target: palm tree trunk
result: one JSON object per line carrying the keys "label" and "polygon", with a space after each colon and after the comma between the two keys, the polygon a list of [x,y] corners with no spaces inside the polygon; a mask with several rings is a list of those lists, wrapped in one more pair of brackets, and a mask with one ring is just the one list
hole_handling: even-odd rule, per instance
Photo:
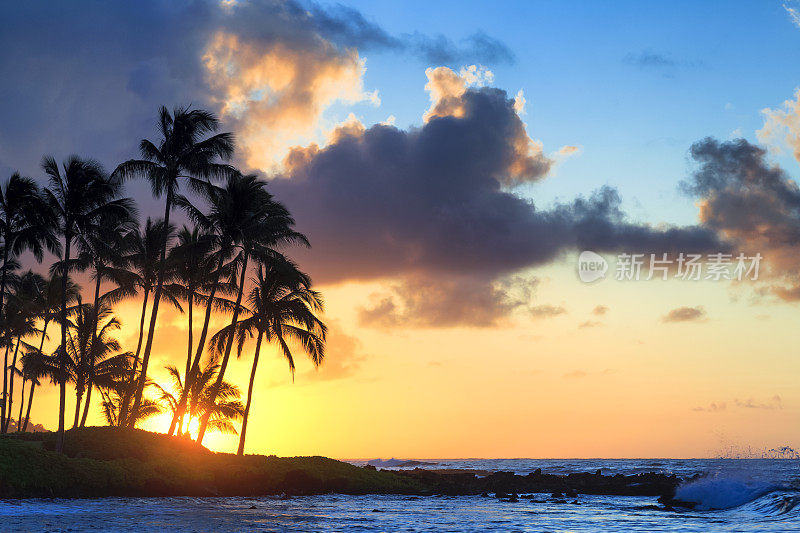
{"label": "palm tree trunk", "polygon": [[[164,225],[162,244],[160,253],[158,274],[156,287],[154,293],[153,303],[150,322],[147,339],[142,360],[142,368],[134,400],[132,413],[138,413],[141,402],[147,376],[147,370],[155,332],[159,305],[163,287],[166,257],[166,250],[168,243],[170,216],[173,198],[173,189],[168,189],[165,206]],[[132,428],[135,424],[135,415],[127,425]]]}
{"label": "palm tree trunk", "polygon": [[246,404],[241,427],[237,455],[243,455],[245,443],[247,426],[253,391],[254,383],[258,362],[263,333],[259,330],[254,356],[248,389]]}
{"label": "palm tree trunk", "polygon": [[97,278],[95,287],[94,304],[94,311],[92,335],[92,341],[90,346],[89,363],[89,372],[87,382],[87,392],[84,410],[80,423],[80,427],[85,427],[90,405],[94,378],[96,353],[97,335],[97,331],[99,319],[99,304],[101,280],[102,280],[100,269],[96,269]]}
{"label": "palm tree trunk", "polygon": [[2,432],[7,434],[10,421],[13,417],[12,411],[14,380],[15,376],[14,369],[16,368],[16,364],[21,337],[22,336],[18,335],[12,361],[12,364],[8,370],[9,374],[9,386],[7,398],[7,411],[3,421]]}
{"label": "palm tree trunk", "polygon": [[24,406],[25,394],[25,385],[27,381],[23,373],[22,385],[20,395],[20,405],[18,418],[17,425],[17,432],[20,432],[22,427],[22,415]]}
{"label": "palm tree trunk", "polygon": [[[144,289],[142,308],[140,319],[138,341],[135,355],[131,370],[130,378],[126,380],[132,384],[136,378],[143,338],[147,306],[149,297],[149,289]],[[118,425],[122,427],[127,425],[127,417],[131,399],[132,399],[130,389],[126,389],[123,393],[122,400],[118,416]]]}
{"label": "palm tree trunk", "polygon": [[78,427],[78,418],[81,413],[81,401],[83,398],[83,390],[79,390],[75,392],[75,421],[71,423],[73,428]]}
{"label": "palm tree trunk", "polygon": [[[36,383],[35,378],[31,382],[31,386],[29,394],[24,425],[21,427],[20,431],[24,432],[27,427],[29,422],[32,405]],[[45,341],[47,328],[49,324],[49,317],[44,322],[42,331],[42,335],[40,343],[39,352],[39,356],[43,356],[43,345]]]}
{"label": "palm tree trunk", "polygon": [[184,376],[184,381],[190,372],[192,356],[193,338],[193,306],[194,292],[193,288],[190,288],[188,302],[188,347],[186,365],[186,370]]}
{"label": "palm tree trunk", "polygon": [[64,262],[62,266],[61,323],[61,342],[58,356],[59,378],[59,424],[56,439],[55,451],[58,453],[63,453],[65,421],[66,399],[66,360],[67,320],[67,278],[68,274],[67,263],[70,259],[71,235],[69,231],[65,231],[65,241]]}
{"label": "palm tree trunk", "polygon": [[[249,254],[248,250],[245,249],[242,264],[242,269],[241,276],[237,293],[237,297],[231,321],[231,333],[226,340],[226,347],[222,361],[214,384],[209,394],[208,401],[208,406],[213,406],[220,387],[222,383],[232,348],[235,336],[235,326],[238,320],[240,307],[244,286],[246,279]],[[196,443],[201,444],[213,409],[210,408],[205,410],[201,419]]]}
{"label": "palm tree trunk", "polygon": [[[4,303],[5,290],[7,279],[7,270],[9,250],[9,245],[3,246],[3,259],[2,272],[0,275],[0,323],[5,324],[3,319]],[[0,427],[4,424],[6,417],[6,404],[7,398],[6,394],[7,366],[7,361],[8,345],[5,352],[4,361],[2,412],[0,415]],[[8,244],[8,234],[3,234],[3,242]],[[10,228],[10,220],[6,219],[6,229]]]}
{"label": "palm tree trunk", "polygon": [[7,403],[7,378],[8,358],[8,354],[10,347],[11,343],[11,339],[9,335],[6,346],[4,354],[3,377],[3,392],[2,405],[0,408],[0,430],[1,432],[4,425],[6,417]]}
{"label": "palm tree trunk", "polygon": [[220,272],[224,264],[224,257],[220,251],[216,274],[212,284],[211,290],[208,296],[203,326],[192,365],[184,381],[184,387],[175,413],[171,422],[168,434],[171,435],[175,430],[178,420],[183,418],[187,405],[188,395],[198,371],[203,350],[208,331],[213,304],[219,281]]}
{"label": "palm tree trunk", "polygon": [[91,375],[87,381],[88,382],[87,386],[86,397],[84,404],[84,408],[79,427],[85,427],[90,405],[93,385]]}
{"label": "palm tree trunk", "polygon": [[29,422],[32,403],[33,402],[34,392],[36,385],[36,381],[32,379],[26,413],[24,424],[21,428],[22,432],[26,431]]}
{"label": "palm tree trunk", "polygon": [[81,389],[76,392],[76,405],[73,426],[71,427],[75,428],[78,427],[79,418],[81,406],[81,403],[83,392]]}
{"label": "palm tree trunk", "polygon": [[[3,257],[2,274],[0,274],[0,320],[2,320],[4,308],[4,299],[7,280],[7,269],[9,250],[8,246],[3,246]],[[6,235],[4,235],[3,242],[7,243],[8,239]],[[6,222],[8,228],[9,221]]]}

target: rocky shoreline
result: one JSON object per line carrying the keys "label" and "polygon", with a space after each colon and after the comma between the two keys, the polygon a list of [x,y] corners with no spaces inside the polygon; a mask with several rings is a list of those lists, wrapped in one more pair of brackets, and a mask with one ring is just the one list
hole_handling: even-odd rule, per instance
{"label": "rocky shoreline", "polygon": [[456,495],[492,495],[507,501],[518,501],[521,495],[546,494],[553,498],[574,498],[581,494],[661,497],[668,506],[681,479],[658,473],[604,475],[600,472],[563,475],[547,474],[538,470],[527,475],[518,475],[513,473],[439,469],[383,470],[370,466],[361,467],[322,457],[239,456],[212,452],[187,440],[139,430],[98,427],[67,431],[64,455],[53,453],[54,436],[48,433],[17,434],[0,438],[0,498],[54,497],[155,496],[225,496],[308,495],[330,493],[353,494]]}

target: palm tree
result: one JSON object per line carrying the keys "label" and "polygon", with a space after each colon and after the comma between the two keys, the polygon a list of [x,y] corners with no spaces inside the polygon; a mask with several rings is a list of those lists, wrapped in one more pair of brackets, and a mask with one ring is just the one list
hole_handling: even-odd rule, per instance
{"label": "palm tree", "polygon": [[[209,207],[208,213],[203,213],[182,197],[177,200],[196,224],[215,237],[218,253],[234,257],[238,272],[235,268],[232,277],[237,282],[237,293],[232,315],[231,324],[237,323],[247,272],[248,262],[251,257],[258,261],[267,261],[282,257],[276,247],[296,242],[308,244],[305,236],[293,230],[294,221],[285,207],[274,199],[266,189],[266,184],[256,176],[238,174],[228,178],[225,187],[219,187],[208,184],[198,184],[198,190]],[[224,378],[234,339],[234,335],[229,335],[215,384],[211,387],[210,396],[212,403]],[[210,415],[207,411],[201,419],[197,443],[202,441]],[[205,340],[201,334],[201,343]]]}
{"label": "palm tree", "polygon": [[[294,358],[290,346],[292,342],[299,344],[310,357],[316,367],[324,361],[324,346],[327,328],[317,315],[323,308],[322,296],[316,291],[312,290],[310,278],[289,261],[270,261],[260,267],[248,297],[249,316],[234,326],[238,332],[240,353],[246,333],[252,336],[254,332],[257,338],[239,441],[237,455],[243,455],[249,414],[262,339],[278,343],[293,375],[295,370]],[[231,334],[233,327],[229,326],[215,335],[210,342],[213,350],[219,353],[223,343]]]}
{"label": "palm tree", "polygon": [[[187,301],[188,315],[188,332],[187,355],[184,376],[184,381],[189,374],[192,364],[193,344],[193,316],[194,304],[206,302],[210,306],[221,307],[225,301],[212,295],[213,301],[204,295],[219,278],[220,274],[215,271],[217,261],[214,255],[214,241],[211,235],[203,234],[197,227],[191,228],[184,226],[177,236],[177,245],[170,250],[168,262],[174,270],[176,282],[167,287],[176,294],[180,294],[182,300]],[[177,427],[182,427],[182,420],[177,420]],[[176,428],[171,425],[169,435]],[[228,291],[227,285],[222,291]]]}
{"label": "palm tree", "polygon": [[[35,317],[30,312],[29,297],[27,293],[31,290],[29,286],[30,282],[30,276],[34,273],[29,273],[21,278],[19,287],[9,299],[5,307],[4,319],[5,341],[4,369],[3,382],[3,401],[0,419],[0,431],[6,434],[12,415],[12,410],[15,369],[21,346],[25,337],[35,332]],[[9,351],[13,345],[13,358],[10,365],[8,359]]]}
{"label": "palm tree", "polygon": [[7,312],[6,316],[8,320],[6,324],[11,334],[15,328],[17,333],[16,347],[11,365],[7,367],[7,373],[4,377],[4,394],[5,392],[5,377],[8,376],[8,410],[3,417],[2,431],[6,433],[12,417],[11,408],[13,397],[15,376],[23,376],[23,391],[26,378],[19,371],[16,365],[20,347],[25,344],[22,338],[35,332],[35,325],[38,314],[38,301],[46,286],[46,281],[44,277],[29,270],[18,278],[14,292],[10,295],[6,308]]}
{"label": "palm tree", "polygon": [[[137,227],[132,229],[125,237],[128,254],[124,259],[133,275],[133,282],[134,290],[141,291],[143,296],[139,324],[138,340],[133,362],[129,372],[128,380],[138,383],[137,376],[144,334],[145,322],[148,301],[157,283],[160,250],[164,237],[162,232],[167,231],[168,241],[174,233],[174,226],[166,228],[162,220],[158,219],[154,220],[148,217],[143,230]],[[137,387],[123,387],[121,394],[121,400],[118,416],[124,420],[126,416]],[[164,287],[163,296],[178,309],[182,311],[174,289],[169,285]],[[167,263],[168,268],[164,275],[165,281],[173,278],[172,263]]]}
{"label": "palm tree", "polygon": [[[62,282],[59,274],[53,273],[45,282],[43,291],[37,294],[33,304],[37,318],[42,321],[41,337],[38,349],[29,351],[23,358],[23,375],[28,377],[31,382],[24,425],[20,425],[21,431],[25,431],[30,418],[30,413],[33,401],[35,389],[39,384],[39,379],[46,376],[51,377],[48,373],[47,356],[43,353],[44,343],[47,338],[47,331],[49,323],[53,321],[59,322],[60,318]],[[66,299],[68,304],[67,316],[71,316],[76,309],[72,304],[77,301],[80,289],[75,283],[67,278],[67,288]]]}
{"label": "palm tree", "polygon": [[[217,162],[229,160],[234,150],[234,142],[232,133],[220,133],[204,139],[203,137],[219,130],[219,121],[212,113],[187,107],[175,108],[172,115],[163,105],[159,111],[158,125],[161,138],[157,144],[145,139],[140,142],[140,152],[143,159],[126,161],[117,167],[114,173],[122,178],[143,177],[149,181],[155,197],[166,196],[164,218],[164,227],[169,227],[171,213],[181,180],[199,178],[207,180],[220,178],[231,174],[233,170],[230,166]],[[156,286],[154,291],[150,325],[142,359],[142,369],[134,398],[134,411],[137,411],[142,398],[165,276],[168,236],[166,231],[162,237]]]}
{"label": "palm tree", "polygon": [[173,266],[176,282],[170,286],[176,294],[180,294],[181,299],[187,302],[188,318],[188,346],[185,376],[191,367],[193,342],[193,308],[195,302],[202,303],[203,297],[201,291],[209,287],[214,274],[213,241],[210,235],[202,234],[198,227],[190,228],[184,225],[177,237],[177,245],[170,250],[168,262]]}
{"label": "palm tree", "polygon": [[59,244],[53,232],[54,224],[53,217],[46,204],[36,183],[29,178],[23,177],[18,173],[14,173],[7,182],[0,187],[0,237],[3,243],[2,252],[3,256],[2,271],[0,275],[0,316],[1,318],[10,267],[16,257],[26,250],[31,251],[38,262],[42,261],[44,248],[54,253],[59,253]]}
{"label": "palm tree", "polygon": [[59,395],[59,424],[56,441],[56,451],[61,452],[63,448],[66,389],[67,299],[67,279],[71,258],[71,248],[74,240],[90,232],[93,225],[103,217],[130,212],[132,205],[131,199],[118,198],[121,188],[121,180],[107,177],[101,165],[93,160],[71,156],[63,164],[63,170],[53,158],[48,156],[43,159],[42,166],[49,179],[49,186],[44,192],[50,210],[56,218],[58,234],[65,241],[61,261],[62,300],[61,305],[61,343],[58,351],[60,388]]}
{"label": "palm tree", "polygon": [[[93,387],[109,386],[124,376],[129,364],[130,352],[111,354],[121,349],[120,343],[111,337],[111,333],[119,329],[121,325],[120,321],[112,315],[112,311],[108,303],[102,302],[99,309],[90,304],[81,305],[79,300],[78,310],[68,333],[69,342],[67,344],[68,363],[67,367],[68,379],[76,385],[76,406],[73,427],[84,427]],[[83,417],[79,420],[82,398],[86,392],[86,399]],[[101,327],[95,329],[95,322]]]}
{"label": "palm tree", "polygon": [[[79,253],[76,262],[80,270],[90,270],[95,283],[92,310],[102,310],[101,302],[114,303],[135,293],[134,285],[135,274],[126,269],[126,246],[128,242],[126,238],[128,231],[138,226],[135,220],[135,209],[125,212],[121,210],[105,214],[88,230],[77,239]],[[93,364],[97,354],[88,354],[87,397],[80,425],[84,426],[88,414],[95,370]],[[99,317],[95,315],[91,321],[91,346],[97,346],[96,339]],[[104,281],[111,282],[115,287],[101,295],[101,286]]]}
{"label": "palm tree", "polygon": [[[41,384],[40,380],[45,377],[50,377],[48,358],[41,353],[41,351],[33,350],[22,356],[21,361],[22,367],[23,385],[22,398],[20,406],[20,414],[18,424],[18,431],[25,432],[30,419],[30,414],[33,402],[35,388]],[[24,395],[24,386],[26,381],[30,382],[30,386],[28,400],[26,406],[26,413],[23,420],[22,414]]]}
{"label": "palm tree", "polygon": [[[138,386],[138,381],[122,379],[113,383],[99,386],[99,390],[103,399],[102,404],[104,417],[110,426],[121,427],[135,427],[141,422],[161,412],[161,404],[145,396],[140,403],[137,411],[127,413],[124,417],[122,411],[124,399],[132,396]],[[148,378],[145,385],[146,389],[155,384]]]}
{"label": "palm tree", "polygon": [[[228,382],[223,382],[213,400],[211,399],[212,381],[217,376],[220,367],[215,358],[208,362],[205,368],[201,368],[196,379],[188,388],[181,379],[180,371],[174,366],[170,365],[165,367],[172,379],[173,394],[160,386],[156,385],[161,394],[160,399],[175,416],[179,403],[178,397],[183,395],[184,389],[188,390],[188,408],[184,419],[187,435],[192,424],[207,415],[209,419],[208,425],[210,429],[230,434],[237,434],[233,422],[240,419],[244,412],[244,407],[239,400],[241,394],[238,387]],[[183,427],[178,427],[178,435],[184,434]]]}

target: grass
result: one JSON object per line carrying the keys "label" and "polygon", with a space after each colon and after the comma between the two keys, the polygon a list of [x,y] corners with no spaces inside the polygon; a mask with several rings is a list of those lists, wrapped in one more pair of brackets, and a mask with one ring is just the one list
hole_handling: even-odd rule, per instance
{"label": "grass", "polygon": [[353,494],[380,493],[416,494],[428,492],[421,481],[389,472],[366,469],[323,457],[303,457],[281,458],[274,456],[251,455],[240,457],[230,454],[214,453],[188,440],[139,430],[104,427],[91,427],[66,431],[64,455],[54,453],[55,435],[51,433],[19,434],[0,437],[0,497],[50,497],[255,495],[287,493],[292,494],[312,494],[330,492]]}

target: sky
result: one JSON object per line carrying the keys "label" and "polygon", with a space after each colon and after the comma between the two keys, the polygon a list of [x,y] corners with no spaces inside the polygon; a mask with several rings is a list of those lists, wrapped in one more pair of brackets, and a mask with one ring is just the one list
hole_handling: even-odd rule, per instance
{"label": "sky", "polygon": [[[448,2],[148,1],[128,5],[97,1],[4,3],[0,32],[0,177],[18,170],[46,184],[39,163],[43,154],[91,156],[110,169],[135,155],[140,138],[154,138],[157,106],[193,105],[214,111],[237,140],[236,165],[267,180],[269,190],[290,208],[312,248],[288,250],[324,294],[330,331],[325,362],[318,370],[300,356],[294,380],[274,346],[262,349],[246,452],[350,458],[565,457],[697,457],[756,454],[782,446],[800,447],[795,325],[800,297],[800,94],[796,65],[800,55],[800,3],[774,1],[690,2]],[[620,254],[665,254],[761,255],[758,279],[683,280],[674,262],[664,279],[616,280]],[[167,383],[163,365],[181,363],[186,352],[186,318],[174,309],[161,310],[151,366],[154,380]],[[123,346],[134,345],[141,302],[131,298],[117,305]],[[605,278],[585,283],[578,274],[578,254],[595,251],[609,264]],[[56,387],[43,387],[34,405],[32,421],[55,427]],[[126,184],[145,216],[158,216],[163,208],[144,182]],[[228,368],[230,380],[246,388],[253,346]],[[204,443],[220,452],[235,450],[237,438],[209,433]],[[170,419],[165,414],[149,421],[144,428],[164,432]],[[97,405],[89,418],[102,422]],[[226,322],[215,315],[212,329]]]}

